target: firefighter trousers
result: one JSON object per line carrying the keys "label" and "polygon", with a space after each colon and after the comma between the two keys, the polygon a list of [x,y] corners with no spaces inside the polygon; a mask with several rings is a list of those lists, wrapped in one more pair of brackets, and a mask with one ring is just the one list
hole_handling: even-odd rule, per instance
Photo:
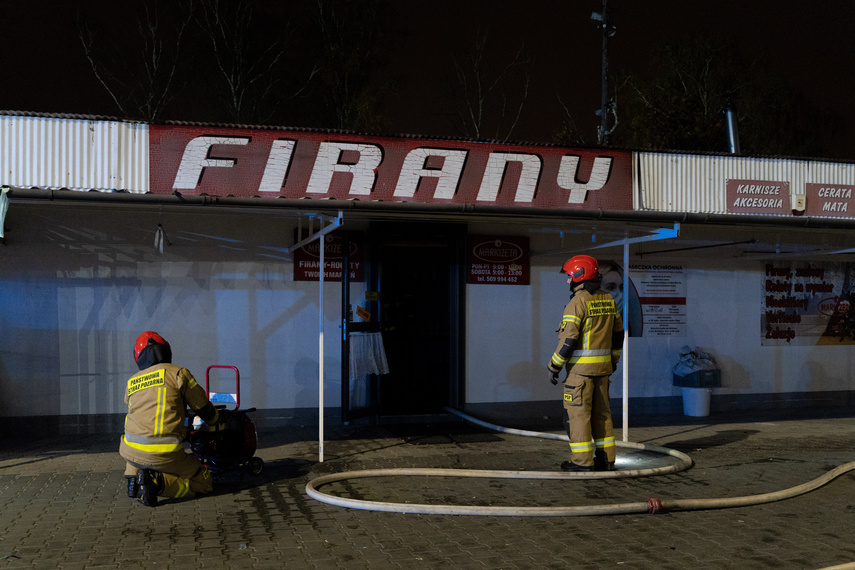
{"label": "firefighter trousers", "polygon": [[600,457],[604,456],[609,463],[616,461],[615,442],[610,406],[609,390],[610,380],[608,376],[585,376],[569,373],[564,382],[564,421],[570,442],[571,460],[575,464],[586,467],[594,467],[595,450]]}
{"label": "firefighter trousers", "polygon": [[145,453],[130,449],[123,443],[119,450],[127,462],[124,476],[135,476],[138,469],[148,468],[156,470],[163,475],[164,487],[159,496],[171,498],[192,498],[197,493],[210,493],[213,489],[213,479],[208,469],[204,467],[198,459],[182,451],[171,453]]}

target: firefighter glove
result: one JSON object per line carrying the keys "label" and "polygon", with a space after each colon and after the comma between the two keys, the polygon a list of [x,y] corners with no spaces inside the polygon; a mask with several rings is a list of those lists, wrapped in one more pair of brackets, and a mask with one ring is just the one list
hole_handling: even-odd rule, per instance
{"label": "firefighter glove", "polygon": [[231,412],[226,409],[218,409],[218,419],[217,423],[221,425],[227,425],[232,416]]}
{"label": "firefighter glove", "polygon": [[560,373],[549,370],[548,372],[549,376],[549,381],[550,381],[552,385],[557,385],[559,382],[559,374]]}

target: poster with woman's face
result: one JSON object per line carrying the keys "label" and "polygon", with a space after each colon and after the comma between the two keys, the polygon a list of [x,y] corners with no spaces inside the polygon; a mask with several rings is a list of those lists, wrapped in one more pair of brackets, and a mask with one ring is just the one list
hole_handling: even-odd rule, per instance
{"label": "poster with woman's face", "polygon": [[[624,289],[624,272],[622,266],[611,260],[601,260],[598,265],[602,278],[601,289],[611,294],[620,310],[623,310],[625,294]],[[629,279],[629,295],[627,299],[627,316],[625,326],[628,330],[631,337],[642,337],[643,321],[638,297],[631,279]]]}
{"label": "poster with woman's face", "polygon": [[618,266],[612,264],[612,262],[608,262],[609,265],[601,266],[600,271],[602,278],[601,289],[611,294],[614,299],[617,306],[622,308],[624,292],[623,273]]}

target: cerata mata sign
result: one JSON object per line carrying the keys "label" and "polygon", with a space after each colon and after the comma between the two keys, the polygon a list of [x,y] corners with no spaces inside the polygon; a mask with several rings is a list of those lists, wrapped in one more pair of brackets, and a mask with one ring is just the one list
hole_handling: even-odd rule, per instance
{"label": "cerata mata sign", "polygon": [[322,199],[461,204],[579,209],[632,210],[631,152],[621,151],[390,137],[279,130],[162,125],[150,125],[150,186],[153,193],[221,196]]}

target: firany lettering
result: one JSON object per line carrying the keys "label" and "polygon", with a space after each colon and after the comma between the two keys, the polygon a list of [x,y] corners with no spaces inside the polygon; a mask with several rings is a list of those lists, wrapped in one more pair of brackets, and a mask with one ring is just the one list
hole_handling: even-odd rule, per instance
{"label": "firany lettering", "polygon": [[[306,191],[306,195],[323,195],[329,193],[335,173],[342,173],[351,175],[349,195],[356,197],[370,196],[377,182],[377,170],[384,159],[384,150],[379,144],[327,141],[319,144]],[[395,185],[393,196],[402,200],[413,197],[423,179],[434,179],[433,200],[447,200],[453,198],[458,189],[470,150],[420,147],[409,151],[405,157]],[[543,169],[543,158],[537,154],[504,152],[489,153],[476,198],[479,203],[496,202],[509,165],[516,165],[520,173],[513,199],[515,203],[531,203],[534,199]],[[198,136],[187,143],[173,185],[173,190],[190,190],[200,185],[207,168],[233,168],[237,161],[233,158],[212,156],[213,147],[243,146],[250,144],[251,137]],[[589,192],[601,190],[610,179],[613,157],[595,157],[587,182],[579,179],[581,156],[566,155],[561,158],[555,182],[559,188],[568,191],[567,203],[583,204]],[[258,190],[259,193],[281,192],[299,141],[280,139],[272,143]]]}

